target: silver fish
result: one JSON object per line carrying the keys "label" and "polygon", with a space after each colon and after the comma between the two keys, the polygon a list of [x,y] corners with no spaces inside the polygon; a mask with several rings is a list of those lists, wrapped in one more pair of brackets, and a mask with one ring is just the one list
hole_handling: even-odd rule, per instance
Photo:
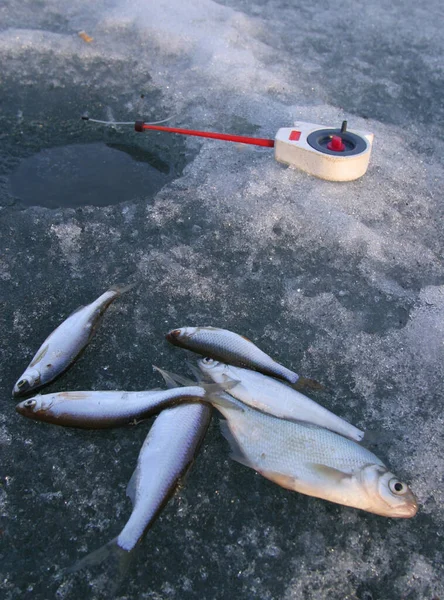
{"label": "silver fish", "polygon": [[400,481],[372,452],[352,441],[321,427],[279,419],[248,407],[226,393],[212,395],[212,403],[227,420],[221,423],[223,433],[231,445],[233,459],[252,468],[265,477],[285,488],[340,504],[356,508],[387,517],[409,518],[414,516],[418,509],[416,498],[406,484]]}
{"label": "silver fish", "polygon": [[119,535],[105,546],[88,555],[66,572],[71,572],[101,563],[111,555],[117,564],[120,577],[124,575],[132,553],[141,539],[153,523],[167,501],[174,493],[180,481],[188,471],[197,453],[205,435],[211,418],[211,407],[198,404],[186,404],[163,411],[156,419],[140,451],[136,468],[127,487],[127,493],[133,504],[133,509],[129,519]]}
{"label": "silver fish", "polygon": [[170,331],[165,338],[172,344],[227,363],[245,367],[294,383],[299,379],[299,375],[275,361],[268,355],[258,348],[253,342],[242,336],[228,330],[211,327],[184,327]]}
{"label": "silver fish", "polygon": [[93,302],[86,306],[80,307],[55,329],[42,344],[27,368],[18,380],[13,389],[13,397],[25,396],[49,383],[70,367],[89,342],[94,334],[104,313],[111,303],[124,292],[133,287],[133,284],[125,287],[112,287]]}
{"label": "silver fish", "polygon": [[299,421],[303,421],[324,427],[356,441],[361,441],[365,433],[307,397],[284,383],[255,371],[222,363],[209,358],[205,358],[198,361],[198,365],[201,371],[210,377],[214,382],[222,385],[232,382],[238,382],[230,388],[228,393],[247,405],[269,414],[282,418]]}
{"label": "silver fish", "polygon": [[135,392],[117,391],[70,391],[36,396],[20,402],[16,407],[16,411],[22,415],[31,419],[59,425],[89,429],[108,428],[127,424],[137,420],[146,418],[161,411],[164,407],[170,407],[176,403],[183,403],[190,400],[194,401],[205,396],[206,392],[202,387],[195,386],[170,389]]}

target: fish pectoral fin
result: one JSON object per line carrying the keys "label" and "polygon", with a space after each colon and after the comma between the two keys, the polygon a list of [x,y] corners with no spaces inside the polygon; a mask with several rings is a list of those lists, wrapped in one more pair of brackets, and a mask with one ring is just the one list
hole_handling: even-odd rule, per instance
{"label": "fish pectoral fin", "polygon": [[273,472],[262,470],[261,469],[260,474],[266,478],[272,481],[281,487],[291,490],[295,491],[295,485],[297,481],[297,477],[284,474],[277,472]]}
{"label": "fish pectoral fin", "polygon": [[47,352],[49,348],[49,344],[47,344],[47,345],[43,347],[33,359],[31,363],[30,362],[29,367],[33,367],[44,357]]}
{"label": "fish pectoral fin", "polygon": [[200,383],[205,381],[204,375],[203,374],[194,364],[189,361],[186,361],[186,363],[193,376],[195,377],[197,383]]}
{"label": "fish pectoral fin", "polygon": [[203,386],[207,393],[210,401],[216,408],[220,407],[227,408],[244,412],[244,409],[239,404],[232,400],[229,394],[224,393],[224,389],[218,384],[204,384]]}
{"label": "fish pectoral fin", "polygon": [[245,456],[240,447],[238,443],[234,437],[229,427],[227,420],[223,419],[220,419],[220,428],[222,434],[228,442],[230,446],[230,458],[235,461],[248,467],[254,468]]}
{"label": "fish pectoral fin", "polygon": [[350,475],[344,472],[332,467],[325,465],[317,463],[307,463],[307,466],[313,470],[317,474],[322,477],[327,479],[333,483],[337,484],[350,477]]}
{"label": "fish pectoral fin", "polygon": [[235,387],[236,385],[241,384],[241,380],[235,379],[225,374],[223,374],[223,379],[224,379],[223,383],[219,384],[222,389],[226,391],[227,391]]}

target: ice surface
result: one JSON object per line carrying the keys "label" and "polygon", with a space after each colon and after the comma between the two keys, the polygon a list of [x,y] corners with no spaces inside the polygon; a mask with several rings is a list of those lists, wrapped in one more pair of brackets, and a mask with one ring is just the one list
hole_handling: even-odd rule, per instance
{"label": "ice surface", "polygon": [[[71,431],[21,419],[10,397],[12,386],[43,339],[73,309],[90,301],[112,284],[137,279],[141,284],[113,305],[84,357],[51,389],[142,389],[161,385],[150,365],[183,372],[185,353],[167,345],[162,336],[174,326],[214,324],[245,334],[289,368],[322,382],[327,389],[312,396],[359,427],[375,431],[377,446],[372,448],[419,495],[420,511],[413,521],[388,520],[285,491],[230,460],[215,419],[187,483],[148,534],[119,598],[160,599],[428,599],[444,597],[443,429],[442,386],[444,367],[443,182],[443,7],[437,0],[394,2],[284,2],[280,0],[164,0],[7,2],[0,7],[0,216],[1,387],[0,588],[2,598],[67,599],[106,597],[107,581],[100,570],[60,578],[60,570],[118,535],[131,510],[124,492],[149,425],[104,432]],[[79,120],[85,112],[98,119],[153,120],[175,115],[171,125],[269,137],[297,119],[337,126],[346,118],[351,128],[370,130],[376,134],[369,170],[362,179],[344,185],[322,181],[274,162],[271,150],[159,133],[139,134],[124,126],[107,127]],[[108,206],[105,176],[82,181],[97,198],[86,206],[50,208],[26,206],[13,177],[33,177],[27,166],[43,156],[63,161],[63,149],[109,148],[120,180],[128,183],[122,202]],[[74,200],[81,163],[70,154],[65,184]],[[171,179],[151,188],[150,167],[156,164],[169,165]],[[144,157],[142,185],[133,185],[129,157]],[[107,172],[100,151],[82,156],[97,173]],[[81,29],[95,39],[89,44],[77,35]]]}

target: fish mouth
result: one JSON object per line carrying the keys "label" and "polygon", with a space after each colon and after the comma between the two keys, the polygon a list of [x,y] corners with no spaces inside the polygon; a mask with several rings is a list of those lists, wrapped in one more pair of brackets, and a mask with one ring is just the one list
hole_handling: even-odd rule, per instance
{"label": "fish mouth", "polygon": [[25,406],[25,402],[27,402],[28,401],[23,401],[18,404],[17,404],[15,408],[16,412],[24,416],[27,416],[29,413],[30,412],[28,407]]}
{"label": "fish mouth", "polygon": [[397,518],[410,518],[414,517],[417,513],[419,508],[416,500],[412,500],[412,501],[404,504],[396,509],[390,516]]}
{"label": "fish mouth", "polygon": [[12,395],[14,398],[19,397],[26,396],[26,395],[31,392],[29,382],[26,380],[19,380],[15,385],[12,391]]}
{"label": "fish mouth", "polygon": [[167,341],[168,341],[173,344],[178,341],[179,337],[180,337],[181,331],[180,329],[174,329],[167,333],[166,336]]}

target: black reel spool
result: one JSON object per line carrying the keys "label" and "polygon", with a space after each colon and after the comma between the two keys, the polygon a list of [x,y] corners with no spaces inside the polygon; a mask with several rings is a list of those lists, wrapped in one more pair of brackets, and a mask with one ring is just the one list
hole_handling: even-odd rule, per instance
{"label": "black reel spool", "polygon": [[[367,147],[366,141],[361,137],[355,134],[346,131],[347,123],[345,120],[340,129],[326,129],[314,131],[307,137],[307,141],[310,146],[316,150],[323,153],[338,156],[350,156],[359,154],[365,151]],[[340,138],[344,149],[336,149],[327,147],[333,145],[332,142],[334,138]]]}

